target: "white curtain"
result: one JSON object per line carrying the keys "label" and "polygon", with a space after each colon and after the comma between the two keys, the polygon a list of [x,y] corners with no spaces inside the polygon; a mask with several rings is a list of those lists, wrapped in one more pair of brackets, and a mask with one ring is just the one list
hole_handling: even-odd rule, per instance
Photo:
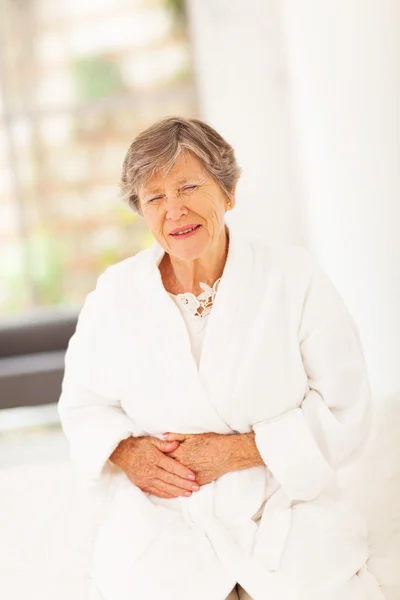
{"label": "white curtain", "polygon": [[202,115],[234,145],[244,175],[238,189],[238,205],[231,216],[246,230],[271,242],[299,244],[309,248],[316,254],[344,297],[360,328],[375,397],[390,396],[400,391],[400,199],[400,4],[395,0],[325,0],[319,3],[312,0],[187,0]]}

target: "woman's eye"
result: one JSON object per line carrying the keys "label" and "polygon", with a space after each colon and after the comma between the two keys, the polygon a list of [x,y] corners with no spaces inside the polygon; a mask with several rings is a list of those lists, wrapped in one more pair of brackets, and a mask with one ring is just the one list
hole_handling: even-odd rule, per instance
{"label": "woman's eye", "polygon": [[151,203],[161,199],[163,197],[161,196],[158,196],[151,198],[147,200],[147,203]]}
{"label": "woman's eye", "polygon": [[188,185],[183,187],[183,192],[188,192],[192,191],[198,187],[198,185],[194,184],[192,185]]}

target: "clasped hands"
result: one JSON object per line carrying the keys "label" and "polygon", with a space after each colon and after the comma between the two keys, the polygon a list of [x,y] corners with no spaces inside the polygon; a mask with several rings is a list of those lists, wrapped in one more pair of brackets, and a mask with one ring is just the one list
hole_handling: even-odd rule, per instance
{"label": "clasped hands", "polygon": [[130,480],[143,491],[164,498],[189,497],[202,486],[217,479],[227,472],[263,464],[254,442],[254,433],[244,434],[223,435],[210,432],[199,434],[178,434],[172,433],[164,434],[163,441],[151,436],[133,437],[122,440],[108,459],[123,469]]}

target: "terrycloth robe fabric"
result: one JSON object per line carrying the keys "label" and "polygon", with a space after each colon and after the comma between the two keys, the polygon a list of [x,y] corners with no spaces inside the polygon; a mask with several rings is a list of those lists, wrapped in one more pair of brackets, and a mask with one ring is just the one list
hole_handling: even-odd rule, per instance
{"label": "terrycloth robe fabric", "polygon": [[[58,406],[62,425],[70,444],[72,458],[88,479],[107,482],[108,497],[94,546],[91,579],[105,600],[132,600],[138,598],[173,600],[224,600],[237,581],[256,600],[382,600],[383,594],[366,565],[368,550],[366,526],[359,514],[342,500],[337,481],[338,469],[360,455],[371,426],[371,401],[369,384],[358,330],[338,291],[310,253],[296,246],[268,246],[243,238],[231,228],[227,262],[209,319],[199,368],[191,352],[189,337],[181,313],[164,288],[158,267],[164,252],[158,244],[107,269],[86,300],[67,350],[62,391]],[[188,498],[162,499],[143,492],[107,459],[121,440],[133,435],[161,436],[164,431],[187,433],[214,432],[227,435],[252,431],[265,465],[226,474]]]}

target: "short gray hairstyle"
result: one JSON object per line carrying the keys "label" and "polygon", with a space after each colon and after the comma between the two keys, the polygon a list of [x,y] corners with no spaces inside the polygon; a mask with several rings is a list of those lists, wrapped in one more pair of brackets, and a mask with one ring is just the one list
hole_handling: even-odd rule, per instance
{"label": "short gray hairstyle", "polygon": [[216,131],[210,126],[199,119],[176,117],[168,117],[157,122],[139,134],[131,144],[124,160],[120,185],[123,196],[133,210],[141,215],[139,196],[139,191],[142,185],[158,171],[163,170],[166,174],[173,167],[179,155],[186,151],[191,152],[202,164],[204,168],[214,179],[229,199],[240,176],[241,170],[237,163],[232,146]]}

